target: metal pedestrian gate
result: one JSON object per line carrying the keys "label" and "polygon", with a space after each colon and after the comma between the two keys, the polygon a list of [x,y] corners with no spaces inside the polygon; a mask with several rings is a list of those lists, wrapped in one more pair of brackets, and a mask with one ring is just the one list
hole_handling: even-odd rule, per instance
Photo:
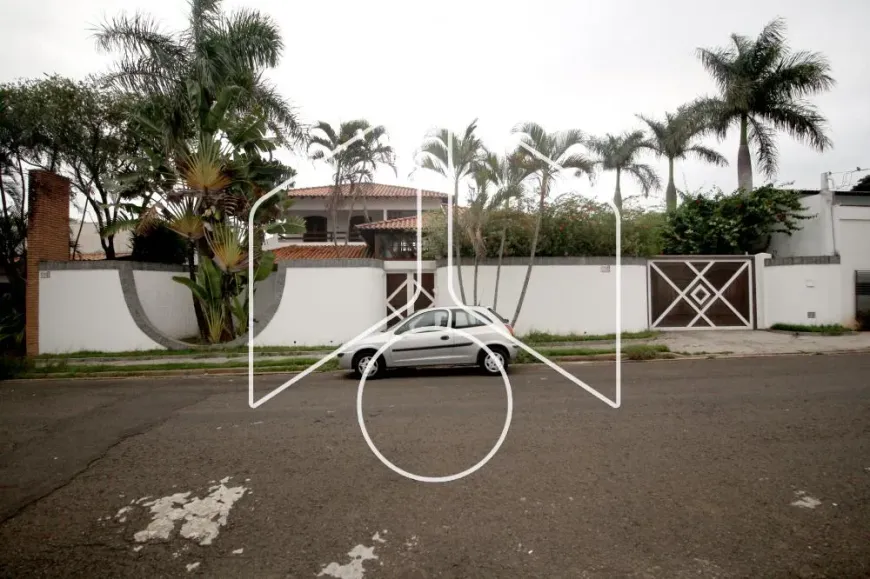
{"label": "metal pedestrian gate", "polygon": [[755,329],[754,259],[750,256],[705,257],[697,256],[654,257],[648,261],[649,320],[651,328],[665,330],[734,329]]}

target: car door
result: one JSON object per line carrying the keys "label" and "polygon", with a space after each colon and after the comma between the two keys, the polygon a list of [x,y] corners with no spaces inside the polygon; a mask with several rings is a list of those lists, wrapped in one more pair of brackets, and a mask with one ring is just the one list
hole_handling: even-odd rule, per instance
{"label": "car door", "polygon": [[434,309],[421,312],[413,316],[394,331],[395,335],[402,335],[402,339],[393,344],[391,348],[390,357],[394,366],[411,366],[434,365],[448,363],[453,341],[453,333],[450,329],[450,315],[448,309]]}
{"label": "car door", "polygon": [[[487,332],[492,330],[488,324],[489,320],[477,310],[475,310],[479,317],[470,315],[464,310],[455,308],[451,310],[452,316],[451,324],[453,328],[458,329],[477,338],[483,342],[487,342]],[[478,352],[482,349],[478,344],[464,335],[454,332],[453,341],[453,364],[476,364]]]}

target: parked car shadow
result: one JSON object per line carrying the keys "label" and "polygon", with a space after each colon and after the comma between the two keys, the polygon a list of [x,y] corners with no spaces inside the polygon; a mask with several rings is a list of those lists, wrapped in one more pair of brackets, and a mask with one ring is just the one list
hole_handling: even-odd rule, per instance
{"label": "parked car shadow", "polygon": [[[478,367],[474,366],[437,366],[433,367],[411,368],[400,368],[388,369],[381,380],[387,380],[392,378],[427,377],[444,377],[467,376],[488,376],[485,372]],[[357,380],[352,372],[348,372],[343,375],[347,379]]]}

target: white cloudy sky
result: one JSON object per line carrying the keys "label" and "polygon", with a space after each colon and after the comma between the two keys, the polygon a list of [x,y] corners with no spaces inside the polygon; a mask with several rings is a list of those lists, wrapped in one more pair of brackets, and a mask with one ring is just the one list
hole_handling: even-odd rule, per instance
{"label": "white cloudy sky", "polygon": [[[839,171],[870,166],[870,63],[863,41],[870,18],[870,3],[863,0],[831,0],[825,3],[800,3],[789,0],[733,0],[720,7],[693,0],[585,2],[547,0],[490,2],[445,0],[432,4],[393,0],[301,2],[282,0],[226,0],[226,8],[255,7],[275,18],[284,33],[286,47],[283,61],[270,77],[299,110],[303,120],[336,122],[362,117],[387,127],[400,158],[399,177],[385,171],[379,181],[408,184],[412,153],[429,127],[441,125],[460,130],[473,118],[479,117],[480,133],[490,147],[497,150],[510,144],[509,129],[519,121],[534,120],[549,129],[578,128],[590,134],[614,133],[639,126],[634,113],[658,115],[715,88],[694,55],[696,47],[724,45],[732,32],[754,36],[770,18],[786,17],[791,47],[821,51],[829,57],[838,86],[831,92],[814,100],[828,117],[835,149],[821,154],[781,136],[780,181],[817,189],[822,171]],[[187,6],[182,0],[39,0],[6,3],[0,30],[6,49],[0,55],[0,81],[55,72],[76,78],[105,69],[111,58],[96,53],[90,30],[106,18],[123,10],[146,10],[174,30],[183,27]],[[678,164],[676,185],[693,189],[718,186],[731,191],[736,185],[736,168],[715,168],[691,161]],[[591,188],[586,180],[568,181],[562,186],[604,198],[611,194],[614,180],[605,174]],[[298,186],[319,184],[328,179],[328,170],[297,160]],[[716,146],[736,164],[736,139],[732,137]],[[650,158],[664,179],[666,166]],[[438,188],[438,182],[427,179],[425,185]],[[630,183],[625,194],[638,193]]]}

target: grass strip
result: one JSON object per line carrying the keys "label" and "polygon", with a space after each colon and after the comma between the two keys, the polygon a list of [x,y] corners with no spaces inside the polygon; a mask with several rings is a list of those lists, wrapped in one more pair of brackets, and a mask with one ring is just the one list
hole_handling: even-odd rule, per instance
{"label": "grass strip", "polygon": [[[94,358],[134,358],[141,357],[146,358],[166,356],[186,356],[196,358],[204,358],[218,355],[248,353],[247,345],[229,348],[197,348],[174,350],[161,349],[114,352],[92,351],[83,351],[55,354],[42,354],[34,358],[38,359]],[[331,351],[338,346],[315,345],[317,346],[255,346],[254,351],[261,353],[289,353],[324,351]]]}
{"label": "grass strip", "polygon": [[786,324],[779,323],[771,325],[771,329],[781,331],[796,332],[815,333],[828,336],[836,336],[851,333],[851,330],[841,325],[837,324],[810,325],[792,324]]}
{"label": "grass strip", "polygon": [[[215,364],[205,364],[193,362],[138,364],[121,366],[110,364],[78,365],[71,365],[65,362],[56,363],[33,369],[25,373],[25,376],[63,374],[71,373],[82,374],[90,374],[108,372],[130,374],[149,371],[200,370],[236,368],[247,368],[247,361],[229,361]],[[259,360],[254,363],[255,370],[279,368],[284,369],[292,368],[302,370],[317,362],[320,358],[297,358],[293,359]],[[333,369],[338,367],[337,360],[331,360],[321,367]]]}
{"label": "grass strip", "polygon": [[[616,339],[616,334],[604,334],[600,335],[588,334],[555,334],[534,331],[520,337],[523,342],[530,344],[569,342],[604,341],[611,341]],[[640,332],[623,332],[620,337],[624,340],[633,340],[655,338],[659,333],[655,331],[642,331]]]}

